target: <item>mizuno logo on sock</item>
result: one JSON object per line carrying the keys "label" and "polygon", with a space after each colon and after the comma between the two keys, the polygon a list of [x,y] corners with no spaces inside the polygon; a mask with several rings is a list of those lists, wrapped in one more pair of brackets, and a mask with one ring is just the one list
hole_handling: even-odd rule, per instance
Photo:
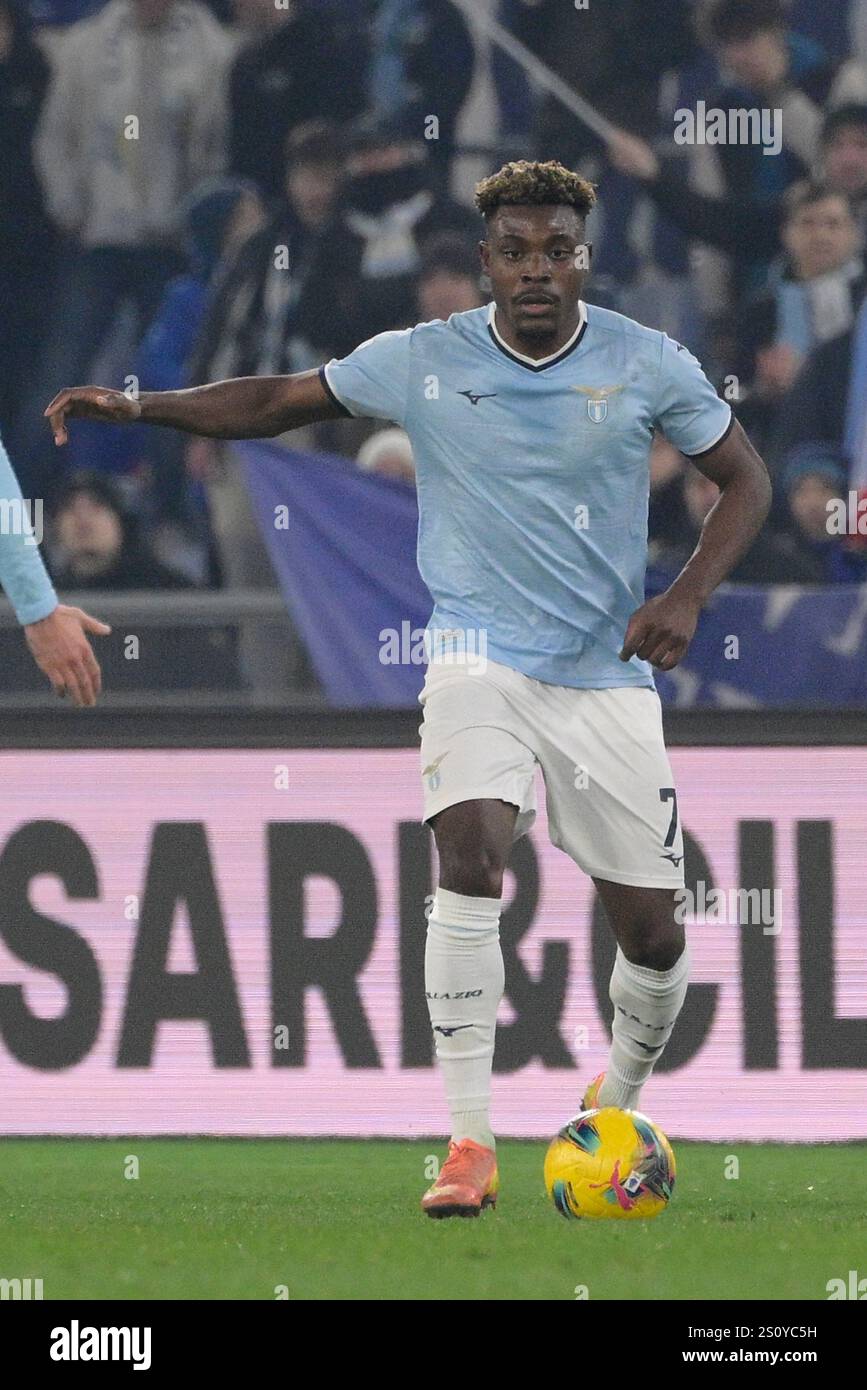
{"label": "mizuno logo on sock", "polygon": [[447,1027],[435,1025],[433,1031],[441,1033],[444,1037],[450,1037],[459,1030],[475,1026],[472,1024],[467,1024],[465,1025],[458,1025]]}

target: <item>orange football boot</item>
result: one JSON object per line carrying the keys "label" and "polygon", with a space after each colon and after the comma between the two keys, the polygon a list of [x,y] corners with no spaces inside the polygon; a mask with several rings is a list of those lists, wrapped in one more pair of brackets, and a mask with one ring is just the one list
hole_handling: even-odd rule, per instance
{"label": "orange football boot", "polygon": [[581,1103],[581,1112],[600,1107],[598,1098],[600,1089],[605,1077],[605,1072],[603,1071],[596,1076],[588,1085],[584,1093]]}
{"label": "orange football boot", "polygon": [[424,1195],[421,1202],[422,1208],[430,1217],[441,1218],[453,1216],[476,1217],[483,1208],[496,1206],[499,1182],[495,1151],[468,1139],[457,1142],[449,1141],[448,1157],[435,1181]]}

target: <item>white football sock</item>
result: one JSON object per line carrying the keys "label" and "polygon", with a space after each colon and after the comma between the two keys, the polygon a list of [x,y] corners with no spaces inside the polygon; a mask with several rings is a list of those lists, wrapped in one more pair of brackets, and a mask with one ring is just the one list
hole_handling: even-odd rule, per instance
{"label": "white football sock", "polygon": [[425,961],[425,985],[437,1056],[443,1074],[452,1127],[452,1140],[467,1138],[492,1149],[495,1145],[489,1122],[490,1086],[497,1011],[504,987],[504,970],[499,938],[500,899],[469,896],[438,888],[428,922]]}
{"label": "white football sock", "polygon": [[633,965],[618,947],[608,993],[615,1007],[609,1060],[599,1094],[598,1105],[637,1109],[641,1087],[651,1073],[669,1038],[685,998],[688,982],[689,958],[686,946],[674,966],[666,972]]}

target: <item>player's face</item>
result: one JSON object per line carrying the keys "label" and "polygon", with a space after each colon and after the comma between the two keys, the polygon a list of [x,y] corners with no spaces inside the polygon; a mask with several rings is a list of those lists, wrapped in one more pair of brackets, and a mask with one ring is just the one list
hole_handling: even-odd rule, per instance
{"label": "player's face", "polygon": [[578,305],[586,273],[589,250],[584,241],[584,220],[569,206],[512,206],[499,208],[489,220],[487,241],[481,243],[482,265],[489,276],[501,331],[510,328],[518,339],[547,343],[556,350],[557,340],[567,341],[578,320]]}

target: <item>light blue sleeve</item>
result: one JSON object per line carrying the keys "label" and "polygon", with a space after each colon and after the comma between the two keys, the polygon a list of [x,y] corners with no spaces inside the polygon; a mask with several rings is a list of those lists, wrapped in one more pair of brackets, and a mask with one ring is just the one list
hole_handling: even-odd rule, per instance
{"label": "light blue sleeve", "polygon": [[663,333],[662,338],[659,392],[656,410],[656,422],[670,443],[686,455],[696,457],[719,444],[731,428],[733,417],[730,405],[719,397],[696,358],[684,347]]}
{"label": "light blue sleeve", "polygon": [[393,421],[401,426],[405,424],[408,390],[411,328],[385,332],[365,341],[342,359],[333,359],[320,369],[320,375],[328,392],[349,415]]}
{"label": "light blue sleeve", "polygon": [[14,609],[19,623],[23,625],[38,621],[48,616],[57,605],[58,599],[41,557],[27,508],[23,506],[21,489],[5,449],[0,440],[0,583]]}

